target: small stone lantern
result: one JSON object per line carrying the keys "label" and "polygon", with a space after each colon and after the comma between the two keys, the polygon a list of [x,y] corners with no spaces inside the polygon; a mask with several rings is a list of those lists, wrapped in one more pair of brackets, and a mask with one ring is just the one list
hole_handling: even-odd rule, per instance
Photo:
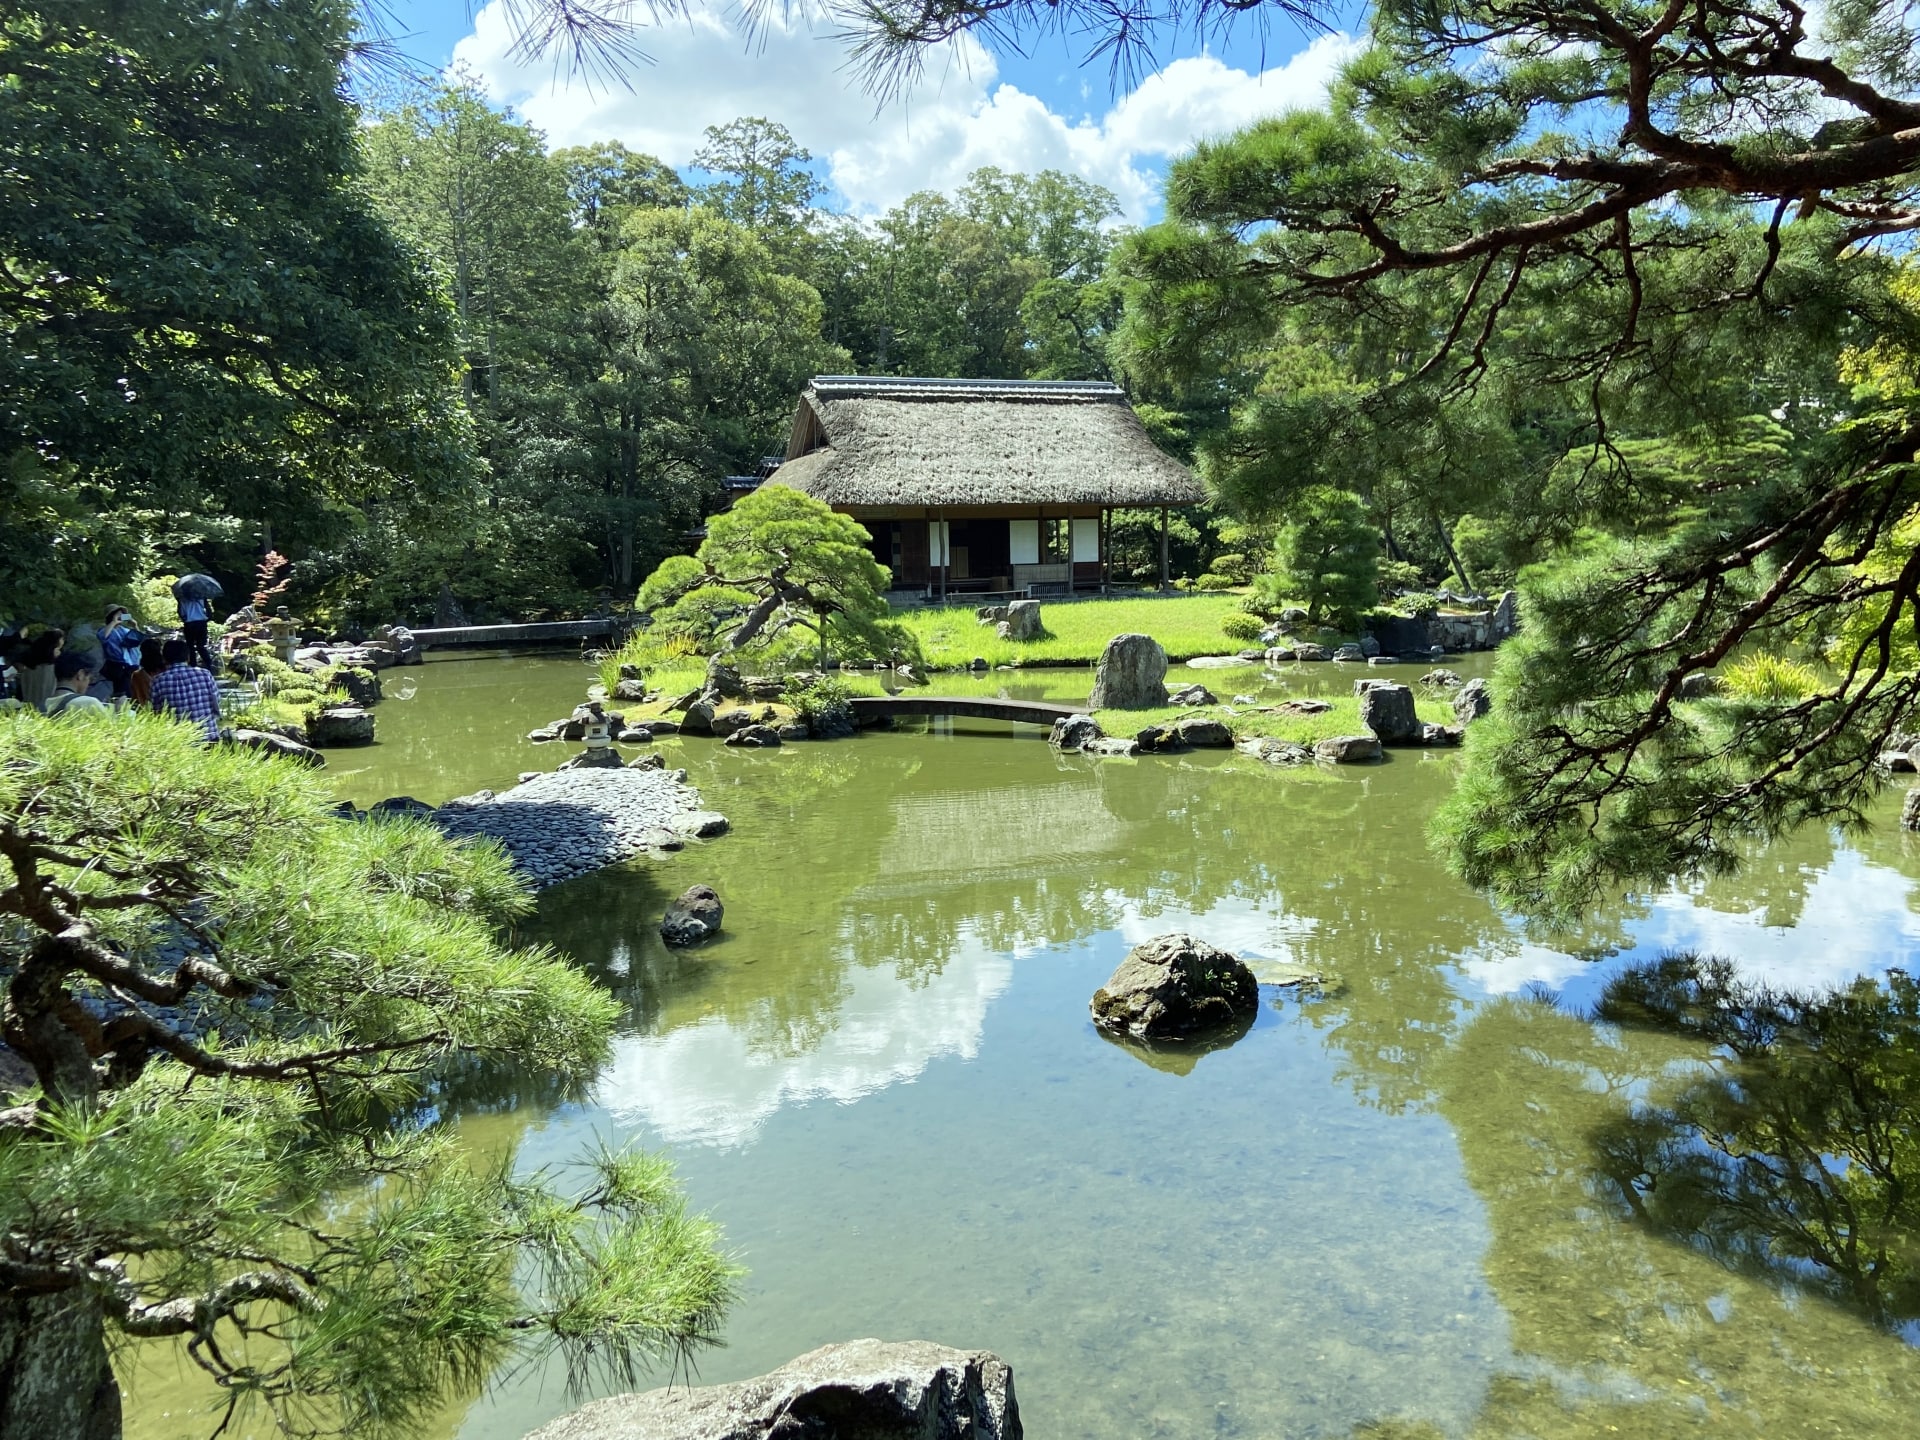
{"label": "small stone lantern", "polygon": [[608,749],[612,744],[611,722],[598,701],[588,702],[584,725],[583,743],[588,751],[602,751]]}

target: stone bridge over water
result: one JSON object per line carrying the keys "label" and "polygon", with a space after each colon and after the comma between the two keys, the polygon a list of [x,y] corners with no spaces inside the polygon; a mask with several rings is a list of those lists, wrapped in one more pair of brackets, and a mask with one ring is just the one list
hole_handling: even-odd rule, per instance
{"label": "stone bridge over water", "polygon": [[903,694],[873,697],[854,697],[849,702],[857,717],[944,716],[1018,722],[1050,727],[1058,720],[1074,715],[1091,713],[1087,705],[1062,702],[1022,700],[978,696],[970,697]]}

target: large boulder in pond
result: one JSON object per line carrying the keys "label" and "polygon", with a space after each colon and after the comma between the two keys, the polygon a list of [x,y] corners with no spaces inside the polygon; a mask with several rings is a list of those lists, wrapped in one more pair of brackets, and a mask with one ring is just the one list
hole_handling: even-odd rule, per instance
{"label": "large boulder in pond", "polygon": [[957,1350],[923,1341],[890,1342],[862,1339],[821,1347],[757,1378],[725,1385],[671,1387],[595,1401],[534,1431],[526,1440],[857,1440],[1024,1440],[1010,1366],[990,1352]]}
{"label": "large boulder in pond", "polygon": [[1167,702],[1165,679],[1168,661],[1164,648],[1150,636],[1130,633],[1116,636],[1108,643],[1099,660],[1090,702],[1093,709],[1143,709],[1163,707]]}
{"label": "large boulder in pond", "polygon": [[1914,787],[1908,791],[1904,799],[1900,821],[1902,828],[1911,831],[1920,831],[1920,787]]}
{"label": "large boulder in pond", "polygon": [[370,668],[347,667],[338,671],[333,681],[334,689],[345,695],[352,704],[367,707],[376,704],[382,699],[382,687],[378,674]]}
{"label": "large boulder in pond", "polygon": [[668,946],[681,947],[695,945],[720,932],[723,916],[723,905],[716,891],[710,886],[698,884],[687,889],[668,906],[659,927],[662,939]]}
{"label": "large boulder in pond", "polygon": [[1048,741],[1055,748],[1064,751],[1079,751],[1087,744],[1102,737],[1104,733],[1091,716],[1084,714],[1074,714],[1061,717],[1054,722]]}
{"label": "large boulder in pond", "polygon": [[312,768],[324,767],[325,759],[316,749],[284,735],[254,729],[242,728],[222,733],[222,739],[234,746],[285,757]]}
{"label": "large boulder in pond", "polygon": [[372,744],[375,738],[375,721],[372,713],[359,705],[328,706],[314,714],[308,723],[308,744],[316,748],[344,747]]}
{"label": "large boulder in pond", "polygon": [[1491,696],[1487,681],[1482,678],[1476,678],[1463,684],[1453,698],[1452,705],[1458,723],[1463,726],[1489,713],[1491,706]]}
{"label": "large boulder in pond", "polygon": [[1320,740],[1312,747],[1317,760],[1337,764],[1363,764],[1377,762],[1382,758],[1381,744],[1376,736],[1370,734],[1331,737]]}
{"label": "large boulder in pond", "polygon": [[1384,745],[1408,745],[1421,743],[1421,727],[1412,690],[1403,684],[1375,681],[1359,694],[1359,713],[1361,721]]}
{"label": "large boulder in pond", "polygon": [[1134,947],[1092,999],[1090,1009],[1096,1026],[1141,1040],[1167,1040],[1183,1038],[1222,1026],[1258,1009],[1258,985],[1252,971],[1235,956],[1182,932],[1152,938]]}

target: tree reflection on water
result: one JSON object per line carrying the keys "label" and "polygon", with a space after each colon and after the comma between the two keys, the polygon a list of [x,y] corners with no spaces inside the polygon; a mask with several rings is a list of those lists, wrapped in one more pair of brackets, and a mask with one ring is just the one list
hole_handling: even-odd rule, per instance
{"label": "tree reflection on water", "polygon": [[1892,1329],[1920,1317],[1920,986],[1900,971],[1809,998],[1741,981],[1731,961],[1677,954],[1623,974],[1609,985],[1596,1012],[1600,1020],[1702,1042],[1713,1051],[1670,1091],[1634,1104],[1594,1137],[1600,1168],[1631,1215],[1658,1233],[1683,1240],[1735,1268],[1825,1293]]}

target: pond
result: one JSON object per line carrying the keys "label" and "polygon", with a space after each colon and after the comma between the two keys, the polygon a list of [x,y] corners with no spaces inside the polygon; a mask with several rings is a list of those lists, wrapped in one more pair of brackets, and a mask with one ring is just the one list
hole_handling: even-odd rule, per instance
{"label": "pond", "polygon": [[[1423,832],[1459,761],[1451,752],[1399,752],[1380,767],[1287,771],[1219,751],[1103,763],[1053,754],[1036,729],[934,722],[922,729],[747,753],[697,739],[662,744],[735,828],[724,838],[550,891],[525,937],[555,943],[624,998],[632,1018],[588,1103],[565,1103],[522,1075],[454,1097],[466,1141],[480,1151],[517,1144],[523,1166],[562,1165],[602,1137],[666,1150],[751,1272],[721,1348],[700,1359],[702,1381],[745,1378],[828,1341],[873,1335],[993,1349],[1013,1364],[1028,1434],[1052,1440],[1098,1437],[1861,1436],[1908,1434],[1920,1401],[1911,1304],[1795,1240],[1805,1216],[1751,1195],[1713,1244],[1661,1220],[1653,1189],[1705,1148],[1682,1129],[1647,1138],[1664,1102],[1709,1074],[1700,1040],[1584,1019],[1606,976],[1675,948],[1726,954],[1762,980],[1821,985],[1906,965],[1920,933],[1914,902],[1920,851],[1886,810],[1862,837],[1810,833],[1758,854],[1741,877],[1622,901],[1561,935],[1532,931],[1449,877]],[[558,760],[518,737],[569,708],[589,676],[575,662],[515,659],[442,663],[389,675],[379,748],[334,757],[335,785],[362,804],[394,792],[438,801]],[[1299,963],[1334,977],[1319,997],[1264,986],[1259,1022],[1233,1046],[1207,1054],[1145,1054],[1103,1039],[1088,1022],[1087,1000],[1133,942],[1180,928],[1266,964]],[[444,1436],[510,1440],[575,1404],[557,1371],[520,1373],[445,1417]],[[715,884],[728,906],[725,936],[697,953],[666,952],[654,931],[666,898],[694,881]],[[135,1391],[132,1436],[205,1434],[173,1380],[152,1374]],[[1084,671],[985,677],[1029,699],[1085,694]],[[1260,681],[1253,669],[1201,675],[1222,696]],[[1299,685],[1344,689],[1353,675],[1322,667]]]}

